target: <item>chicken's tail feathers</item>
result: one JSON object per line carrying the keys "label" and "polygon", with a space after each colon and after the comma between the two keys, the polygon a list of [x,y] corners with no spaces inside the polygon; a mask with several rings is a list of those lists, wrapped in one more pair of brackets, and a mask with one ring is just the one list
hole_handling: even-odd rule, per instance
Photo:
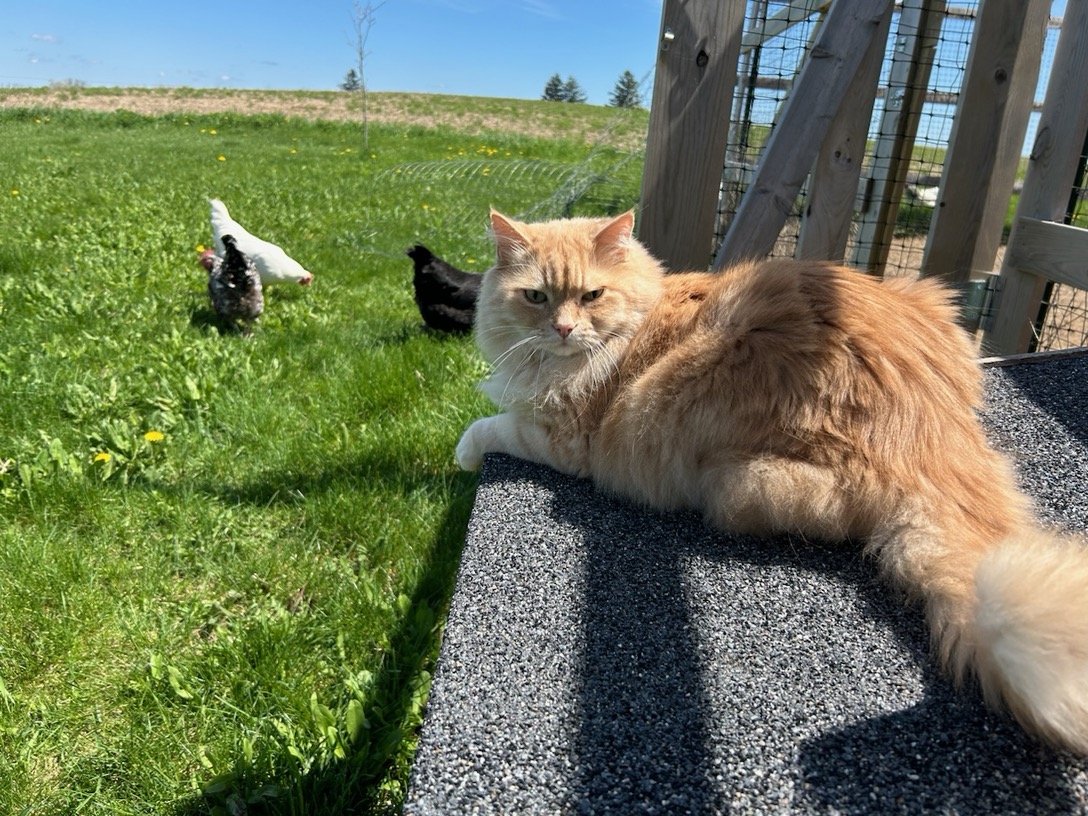
{"label": "chicken's tail feathers", "polygon": [[405,254],[418,264],[426,264],[435,258],[432,252],[425,246],[421,244],[417,244],[405,250]]}
{"label": "chicken's tail feathers", "polygon": [[234,236],[230,234],[223,234],[221,238],[224,248],[224,264],[231,276],[245,277],[251,264],[249,257],[238,248]]}
{"label": "chicken's tail feathers", "polygon": [[230,215],[226,207],[220,199],[210,199],[210,223],[217,242],[221,243],[221,234],[225,232],[237,229],[237,227]]}

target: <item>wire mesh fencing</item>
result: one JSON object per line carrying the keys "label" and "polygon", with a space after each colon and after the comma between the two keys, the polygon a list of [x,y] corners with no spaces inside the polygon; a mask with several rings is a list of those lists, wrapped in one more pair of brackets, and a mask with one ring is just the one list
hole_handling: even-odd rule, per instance
{"label": "wire mesh fencing", "polygon": [[[862,181],[845,262],[888,276],[916,276],[920,271],[966,69],[979,8],[979,0],[958,0],[954,4],[930,3],[897,4],[893,15],[862,165]],[[749,0],[719,197],[715,240],[720,243],[735,215],[802,64],[817,37],[827,3],[804,1]],[[1038,85],[1006,225],[1006,238],[1045,92],[1059,32],[1059,21],[1054,17],[1047,34]],[[895,203],[881,216],[892,220],[893,228],[878,233],[882,246],[869,246],[872,236],[863,229],[866,221],[864,189],[892,189]],[[796,251],[808,191],[802,186],[772,254],[791,257]],[[888,151],[902,151],[895,163]],[[894,168],[896,179],[886,175]]]}

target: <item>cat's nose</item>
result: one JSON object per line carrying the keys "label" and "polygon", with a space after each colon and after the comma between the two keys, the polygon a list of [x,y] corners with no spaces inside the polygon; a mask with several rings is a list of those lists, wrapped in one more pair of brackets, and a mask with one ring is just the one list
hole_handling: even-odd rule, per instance
{"label": "cat's nose", "polygon": [[568,324],[564,323],[555,325],[555,329],[562,339],[566,339],[574,330],[574,324]]}

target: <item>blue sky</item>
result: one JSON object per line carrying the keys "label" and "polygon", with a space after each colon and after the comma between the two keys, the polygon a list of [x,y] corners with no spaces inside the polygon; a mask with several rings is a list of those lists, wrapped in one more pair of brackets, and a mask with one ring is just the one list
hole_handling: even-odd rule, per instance
{"label": "blue sky", "polygon": [[[351,0],[316,0],[308,4],[278,0],[183,0],[165,3],[128,0],[40,0],[8,3],[0,16],[0,86],[37,86],[73,78],[91,86],[178,86],[268,89],[335,89],[356,61]],[[604,105],[624,69],[641,79],[653,68],[663,0],[387,0],[375,10],[364,66],[369,88],[375,91],[409,91],[528,98],[538,98],[551,74],[574,75],[593,103]]]}

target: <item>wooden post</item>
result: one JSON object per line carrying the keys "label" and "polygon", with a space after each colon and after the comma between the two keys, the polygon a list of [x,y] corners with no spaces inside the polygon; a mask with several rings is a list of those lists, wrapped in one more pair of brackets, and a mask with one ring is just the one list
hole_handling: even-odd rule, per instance
{"label": "wooden post", "polygon": [[967,283],[974,270],[992,271],[996,257],[1038,79],[1042,50],[1049,18],[1050,0],[982,0],[969,53],[967,71],[949,141],[941,183],[922,265],[922,276],[939,277],[952,284]]}
{"label": "wooden post", "polygon": [[853,219],[858,186],[881,68],[883,64],[893,5],[888,4],[852,81],[824,140],[812,172],[809,197],[799,236],[796,258],[843,261]]}
{"label": "wooden post", "polygon": [[769,253],[815,160],[816,156],[850,86],[870,43],[879,30],[891,0],[837,0],[832,5],[817,39],[783,109],[781,116],[764,150],[759,166],[723,241],[713,266],[718,270],[740,260],[762,257]]}
{"label": "wooden post", "polygon": [[1028,349],[1045,282],[1033,269],[1030,254],[1018,250],[1026,218],[1060,222],[1065,218],[1071,185],[1088,128],[1088,96],[1084,89],[1084,78],[1088,73],[1088,2],[1068,3],[1055,54],[1043,108],[1041,113],[1007,253],[1001,268],[997,313],[982,342],[985,348],[999,354],[1021,353]]}
{"label": "wooden post", "polygon": [[882,275],[891,246],[908,171],[911,164],[921,113],[925,100],[945,7],[945,0],[903,0],[878,136],[874,148],[853,255],[853,264],[871,274]]}
{"label": "wooden post", "polygon": [[641,195],[642,207],[638,230],[639,238],[667,267],[705,269],[712,254],[714,219],[727,138],[730,103],[732,99],[746,3],[735,0],[664,0]]}

